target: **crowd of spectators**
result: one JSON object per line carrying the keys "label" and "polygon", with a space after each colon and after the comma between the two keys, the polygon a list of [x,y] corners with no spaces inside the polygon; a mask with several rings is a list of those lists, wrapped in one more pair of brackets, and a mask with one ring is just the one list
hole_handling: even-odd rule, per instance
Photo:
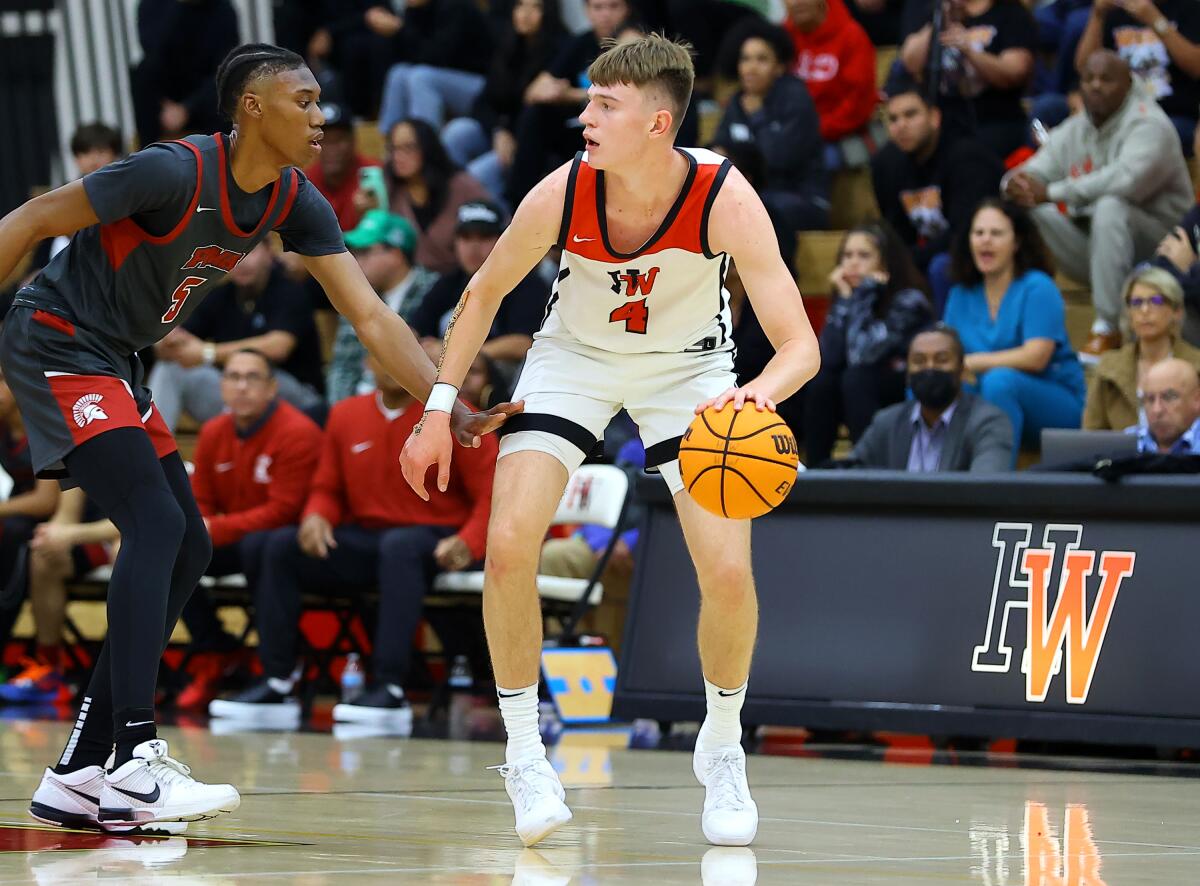
{"label": "crowd of spectators", "polygon": [[[323,88],[323,155],[305,174],[333,205],[348,246],[381,299],[409,323],[435,359],[453,307],[530,187],[580,149],[588,66],[607,41],[658,29],[687,38],[696,49],[697,90],[677,140],[725,153],[761,194],[785,260],[794,266],[799,239],[835,224],[838,175],[869,183],[879,215],[846,225],[830,267],[795,267],[798,276],[827,278],[827,291],[804,293],[819,331],[822,371],[779,411],[803,441],[807,465],[913,471],[1008,471],[1034,457],[1043,428],[1128,431],[1144,453],[1191,454],[1200,416],[1200,213],[1188,168],[1200,107],[1200,13],[1191,0],[629,0],[315,0],[274,5],[276,39],[305,56]],[[157,403],[169,427],[196,432],[193,483],[215,548],[209,575],[245,575],[253,595],[262,679],[212,709],[225,717],[257,710],[294,716],[302,593],[340,585],[373,584],[380,592],[372,683],[360,702],[338,708],[344,720],[404,716],[411,654],[423,596],[436,571],[466,569],[482,558],[496,445],[460,451],[448,494],[423,503],[402,481],[394,462],[421,409],[376,363],[291,255],[270,243],[247,255],[180,328],[144,356]],[[33,600],[37,653],[0,691],[4,701],[46,701],[62,696],[65,585],[108,560],[120,538],[83,497],[31,477],[19,416],[0,383],[0,637],[9,638],[21,599]],[[231,0],[142,0],[137,13],[143,55],[131,74],[138,144],[220,127],[210,86],[216,63],[238,38]],[[507,297],[462,392],[481,406],[507,397],[542,319],[558,266],[553,254]],[[585,576],[613,540],[605,581],[618,601],[636,551],[636,536],[581,532],[547,542],[543,570]],[[740,377],[754,376],[773,353],[734,266],[727,277]],[[222,656],[238,646],[202,590],[183,614],[195,651]],[[119,157],[128,144],[108,126],[92,124],[78,131],[70,144],[81,176]],[[1064,275],[1091,293],[1090,337],[1072,344],[1060,282]],[[614,429],[606,456],[637,472],[645,457],[628,422]],[[177,699],[182,706],[201,706],[220,688],[208,670]],[[39,245],[29,274],[52,261],[63,242]]]}

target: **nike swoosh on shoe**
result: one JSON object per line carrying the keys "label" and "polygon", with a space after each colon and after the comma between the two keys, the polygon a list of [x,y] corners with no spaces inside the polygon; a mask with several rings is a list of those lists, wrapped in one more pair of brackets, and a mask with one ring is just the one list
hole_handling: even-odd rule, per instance
{"label": "nike swoosh on shoe", "polygon": [[156,784],[152,793],[141,793],[126,789],[118,788],[114,786],[113,789],[132,798],[145,803],[154,803],[159,800],[161,793],[160,786]]}

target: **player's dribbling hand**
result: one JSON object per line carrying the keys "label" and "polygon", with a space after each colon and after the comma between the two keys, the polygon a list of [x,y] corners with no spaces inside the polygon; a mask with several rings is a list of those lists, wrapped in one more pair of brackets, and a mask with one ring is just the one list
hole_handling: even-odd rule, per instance
{"label": "player's dribbling hand", "polygon": [[732,387],[716,397],[700,403],[695,410],[695,414],[700,414],[710,407],[717,411],[721,410],[727,405],[732,403],[735,410],[739,411],[748,403],[753,403],[760,412],[764,410],[776,412],[776,403],[764,394],[748,387]]}

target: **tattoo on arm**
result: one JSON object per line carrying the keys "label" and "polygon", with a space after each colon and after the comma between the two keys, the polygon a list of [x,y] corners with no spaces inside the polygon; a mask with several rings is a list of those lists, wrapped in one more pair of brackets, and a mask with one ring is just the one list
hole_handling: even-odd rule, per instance
{"label": "tattoo on arm", "polygon": [[[460,316],[470,295],[470,290],[466,290],[461,297],[450,318],[444,335],[442,351],[437,364],[435,375],[435,385],[440,376],[450,338],[456,323]],[[413,436],[417,436],[423,431],[424,413],[412,431]]]}

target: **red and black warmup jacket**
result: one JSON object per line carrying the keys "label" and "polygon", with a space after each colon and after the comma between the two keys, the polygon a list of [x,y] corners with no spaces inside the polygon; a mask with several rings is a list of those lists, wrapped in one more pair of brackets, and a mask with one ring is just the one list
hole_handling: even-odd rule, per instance
{"label": "red and black warmup jacket", "polygon": [[348,522],[370,529],[409,525],[454,526],[476,560],[483,556],[498,446],[495,435],[486,435],[477,449],[455,445],[448,489],[444,494],[437,490],[435,475],[431,472],[426,484],[432,483],[430,502],[423,501],[404,480],[398,461],[403,446],[423,411],[422,403],[415,401],[402,411],[386,411],[377,392],[344,399],[332,407],[326,426],[320,461],[304,513],[318,513],[335,526]]}
{"label": "red and black warmup jacket", "polygon": [[231,415],[223,414],[205,423],[201,430],[194,455],[193,489],[201,514],[207,519],[214,547],[233,544],[249,533],[296,524],[309,490],[309,484],[320,453],[321,431],[315,423],[294,407],[277,399],[267,416],[245,434],[238,433]]}

